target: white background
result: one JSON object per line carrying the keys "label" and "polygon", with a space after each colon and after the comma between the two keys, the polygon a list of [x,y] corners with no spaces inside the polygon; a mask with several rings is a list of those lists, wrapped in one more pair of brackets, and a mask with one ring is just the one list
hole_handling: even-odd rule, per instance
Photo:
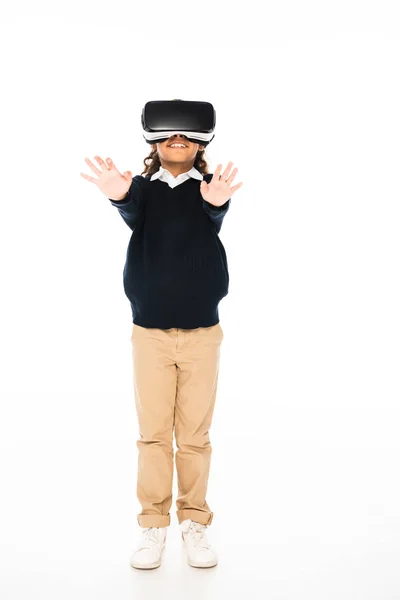
{"label": "white background", "polygon": [[[400,346],[399,287],[400,29],[396,2],[346,2],[202,3],[123,3],[22,3],[3,12],[1,27],[1,250],[0,595],[3,600],[197,599],[242,598],[300,600],[396,600],[400,599],[399,374]],[[210,435],[213,453],[207,501],[215,515],[207,534],[220,559],[214,569],[193,569],[187,564],[175,514],[176,489],[162,567],[146,573],[132,569],[128,562],[137,536],[136,459],[137,422],[134,405],[130,339],[132,324],[129,302],[123,291],[122,274],[130,231],[108,199],[78,173],[92,174],[83,159],[110,156],[120,170],[141,174],[149,148],[141,133],[140,114],[147,100],[176,98],[213,102],[217,116],[216,136],[206,151],[210,172],[232,160],[244,185],[234,196],[220,233],[229,260],[230,290],[219,306],[223,338],[217,401]]]}

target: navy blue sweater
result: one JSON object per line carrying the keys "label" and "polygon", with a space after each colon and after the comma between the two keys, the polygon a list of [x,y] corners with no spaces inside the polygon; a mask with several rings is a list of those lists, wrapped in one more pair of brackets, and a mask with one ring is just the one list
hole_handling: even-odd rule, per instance
{"label": "navy blue sweater", "polygon": [[[135,175],[127,195],[121,202],[109,199],[112,205],[118,208],[119,213],[132,232],[127,251],[123,275],[123,286],[131,306],[133,323],[148,328],[178,328],[187,329],[212,326],[219,322],[218,304],[228,293],[229,277],[226,253],[218,234],[230,205],[231,198],[222,206],[216,207],[204,200],[200,191],[200,181],[190,178],[173,188],[159,179],[151,181],[149,176]],[[203,177],[208,184],[213,175],[208,174]]]}

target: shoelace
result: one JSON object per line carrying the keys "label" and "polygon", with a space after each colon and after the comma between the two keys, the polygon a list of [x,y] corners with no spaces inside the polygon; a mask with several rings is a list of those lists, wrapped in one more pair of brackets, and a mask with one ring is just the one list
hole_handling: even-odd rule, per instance
{"label": "shoelace", "polygon": [[150,549],[154,547],[154,544],[156,544],[160,542],[160,538],[158,537],[156,532],[158,528],[152,527],[147,527],[149,528],[144,528],[142,532],[142,536],[140,545],[140,549],[144,548],[148,548]]}
{"label": "shoelace", "polygon": [[210,549],[210,546],[206,538],[206,527],[208,526],[192,521],[190,522],[187,532],[193,540],[193,547],[196,548],[200,547],[202,548],[206,548]]}

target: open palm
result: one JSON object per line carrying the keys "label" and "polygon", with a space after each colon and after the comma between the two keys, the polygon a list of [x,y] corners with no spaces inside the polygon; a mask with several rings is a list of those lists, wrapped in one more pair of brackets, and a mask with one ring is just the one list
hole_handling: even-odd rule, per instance
{"label": "open palm", "polygon": [[215,206],[220,206],[229,200],[235,191],[237,191],[244,183],[240,183],[231,188],[231,185],[238,170],[236,167],[233,171],[232,174],[228,177],[233,162],[230,162],[221,176],[220,173],[223,165],[219,163],[212,178],[208,184],[204,179],[200,185],[200,189],[203,199]]}

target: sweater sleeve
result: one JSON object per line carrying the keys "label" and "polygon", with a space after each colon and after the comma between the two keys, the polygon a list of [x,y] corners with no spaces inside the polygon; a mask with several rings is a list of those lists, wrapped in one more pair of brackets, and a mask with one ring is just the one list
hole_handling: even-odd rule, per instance
{"label": "sweater sleeve", "polygon": [[203,199],[203,206],[204,210],[211,220],[214,225],[218,234],[220,230],[222,225],[222,223],[224,218],[228,211],[232,199],[228,199],[224,204],[219,207],[215,206]]}
{"label": "sweater sleeve", "polygon": [[117,208],[121,216],[130,229],[133,231],[141,215],[143,208],[143,186],[144,178],[140,175],[136,175],[133,179],[127,195],[123,200],[117,201],[109,198],[111,204]]}
{"label": "sweater sleeve", "polygon": [[[222,225],[222,223],[224,218],[230,206],[231,199],[229,199],[222,205],[218,207],[208,202],[202,198],[203,209],[213,223],[218,234],[220,230]],[[203,179],[208,183],[210,182],[213,176],[212,172],[203,176]]]}

